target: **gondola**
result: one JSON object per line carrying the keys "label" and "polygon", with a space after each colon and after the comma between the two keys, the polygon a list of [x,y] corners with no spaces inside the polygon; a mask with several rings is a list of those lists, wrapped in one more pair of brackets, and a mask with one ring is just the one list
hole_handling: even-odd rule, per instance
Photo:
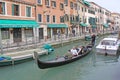
{"label": "gondola", "polygon": [[79,55],[75,56],[71,58],[66,59],[63,55],[63,57],[59,57],[59,58],[48,61],[43,61],[39,60],[39,58],[36,51],[35,53],[34,51],[34,57],[37,64],[40,69],[43,69],[55,67],[64,65],[75,61],[78,60],[83,57],[90,53],[92,50],[92,45],[90,44],[86,46],[87,48],[87,50],[83,53]]}

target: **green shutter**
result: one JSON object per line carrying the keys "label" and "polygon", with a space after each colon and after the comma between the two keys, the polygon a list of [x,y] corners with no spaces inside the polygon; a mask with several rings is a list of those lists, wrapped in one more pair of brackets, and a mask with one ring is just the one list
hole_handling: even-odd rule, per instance
{"label": "green shutter", "polygon": [[14,4],[12,4],[12,15],[14,15]]}
{"label": "green shutter", "polygon": [[3,14],[5,14],[5,3],[2,3],[2,8],[3,12],[2,10]]}
{"label": "green shutter", "polygon": [[27,17],[31,17],[31,7],[26,7],[26,15]]}

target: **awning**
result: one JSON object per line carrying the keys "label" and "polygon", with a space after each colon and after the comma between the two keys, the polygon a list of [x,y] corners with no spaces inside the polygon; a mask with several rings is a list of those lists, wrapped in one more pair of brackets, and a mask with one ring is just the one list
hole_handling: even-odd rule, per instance
{"label": "awning", "polygon": [[0,28],[29,28],[38,27],[40,25],[34,20],[12,20],[0,19]]}
{"label": "awning", "polygon": [[80,26],[85,27],[89,26],[85,23],[80,23]]}
{"label": "awning", "polygon": [[96,25],[92,25],[92,28],[96,28],[97,26]]}
{"label": "awning", "polygon": [[90,3],[87,1],[82,0],[84,1],[83,2],[86,6],[90,6]]}
{"label": "awning", "polygon": [[89,25],[85,23],[86,28],[87,26]]}
{"label": "awning", "polygon": [[110,26],[107,24],[108,23],[104,24],[103,25],[104,28],[108,28]]}
{"label": "awning", "polygon": [[47,24],[48,28],[67,28],[69,27],[65,24]]}

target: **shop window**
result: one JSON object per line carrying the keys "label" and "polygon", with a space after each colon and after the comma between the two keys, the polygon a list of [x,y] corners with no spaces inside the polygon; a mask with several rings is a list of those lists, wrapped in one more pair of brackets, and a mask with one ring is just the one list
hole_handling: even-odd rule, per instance
{"label": "shop window", "polygon": [[25,37],[33,37],[33,28],[26,28],[25,31]]}
{"label": "shop window", "polygon": [[4,40],[5,39],[9,39],[10,37],[10,33],[8,28],[2,28],[1,31],[2,39]]}
{"label": "shop window", "polygon": [[61,28],[61,34],[64,34],[65,32],[65,28]]}
{"label": "shop window", "polygon": [[53,35],[57,35],[57,28],[53,28]]}

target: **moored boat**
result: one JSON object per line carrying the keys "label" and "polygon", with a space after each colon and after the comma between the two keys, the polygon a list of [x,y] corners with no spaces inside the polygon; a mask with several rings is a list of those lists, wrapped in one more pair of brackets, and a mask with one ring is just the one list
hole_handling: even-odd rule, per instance
{"label": "moored boat", "polygon": [[118,51],[120,47],[120,40],[119,40],[116,38],[104,38],[104,39],[100,41],[100,42],[96,47],[96,52],[100,54],[109,55],[117,55],[118,53]]}
{"label": "moored boat", "polygon": [[39,60],[39,58],[37,52],[34,52],[34,54],[35,60],[37,64],[40,69],[44,69],[54,67],[61,66],[75,61],[78,60],[83,57],[90,53],[92,49],[92,45],[87,45],[85,48],[87,47],[87,50],[81,54],[73,57],[72,58],[68,58],[66,59],[63,55],[62,57],[58,57],[56,60],[56,58],[52,60],[44,61]]}

